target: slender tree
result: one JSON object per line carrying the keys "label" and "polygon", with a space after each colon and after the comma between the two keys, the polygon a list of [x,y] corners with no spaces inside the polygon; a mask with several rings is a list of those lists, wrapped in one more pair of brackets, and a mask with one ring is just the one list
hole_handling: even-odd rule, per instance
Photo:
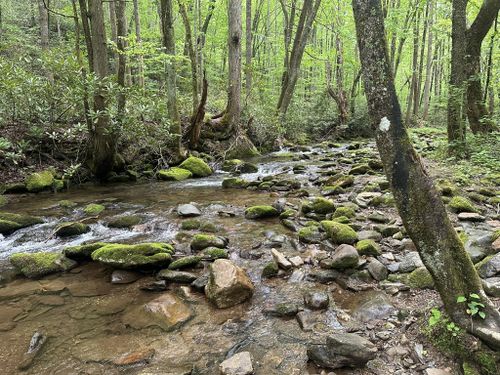
{"label": "slender tree", "polygon": [[[137,45],[140,49],[142,46],[141,27],[141,23],[139,9],[138,0],[133,0],[133,9],[135,29],[135,37]],[[138,85],[143,88],[144,85],[144,61],[143,56],[141,51],[138,56]]]}
{"label": "slender tree", "polygon": [[[353,0],[353,5],[357,37],[363,72],[364,83],[370,117],[376,133],[376,142],[397,207],[405,227],[416,246],[425,265],[430,272],[449,316],[459,325],[496,348],[500,348],[500,313],[484,293],[479,277],[470,258],[467,254],[448,217],[442,199],[412,145],[402,120],[401,112],[388,55],[382,10],[380,0]],[[457,303],[457,296],[470,296],[471,292],[479,295],[486,314],[486,319],[474,318],[467,314],[465,305]]]}
{"label": "slender tree", "polygon": [[126,57],[126,50],[127,42],[126,40],[128,31],[127,27],[126,8],[126,0],[116,0],[115,9],[115,18],[117,23],[116,27],[117,35],[117,53],[118,57],[117,66],[117,80],[121,89],[118,95],[117,101],[118,111],[118,121],[122,123],[124,115],[126,98],[124,90],[127,82],[125,81],[127,60]]}

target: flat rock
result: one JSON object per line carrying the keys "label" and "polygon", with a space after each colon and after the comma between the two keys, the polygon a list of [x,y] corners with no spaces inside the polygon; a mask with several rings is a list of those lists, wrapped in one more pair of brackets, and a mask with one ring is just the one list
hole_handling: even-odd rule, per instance
{"label": "flat rock", "polygon": [[458,218],[460,221],[464,221],[479,222],[485,221],[485,217],[477,213],[467,212],[462,212],[458,214]]}
{"label": "flat rock", "polygon": [[165,280],[168,282],[179,283],[190,283],[194,282],[197,278],[197,275],[194,274],[189,272],[165,269],[160,271],[157,276],[158,279]]}
{"label": "flat rock", "polygon": [[275,249],[271,249],[271,253],[273,258],[280,268],[287,270],[291,268],[293,266],[291,262],[281,253],[277,250]]}
{"label": "flat rock", "polygon": [[368,292],[359,293],[351,298],[348,302],[348,307],[351,311],[351,315],[356,319],[362,322],[366,322],[386,318],[396,311],[387,294],[379,291],[366,291]]}
{"label": "flat rock", "polygon": [[248,352],[240,352],[227,359],[220,364],[220,370],[223,375],[248,375],[253,374],[254,371],[252,361],[252,355]]}
{"label": "flat rock", "polygon": [[192,204],[180,204],[177,208],[177,212],[179,216],[186,217],[191,217],[200,216],[201,214],[200,210],[194,205]]}
{"label": "flat rock", "polygon": [[127,284],[132,283],[138,280],[142,275],[136,272],[124,270],[115,270],[111,275],[111,283],[114,284]]}

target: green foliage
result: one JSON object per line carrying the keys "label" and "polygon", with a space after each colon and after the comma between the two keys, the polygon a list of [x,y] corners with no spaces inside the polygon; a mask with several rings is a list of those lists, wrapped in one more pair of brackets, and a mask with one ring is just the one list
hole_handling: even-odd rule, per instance
{"label": "green foliage", "polygon": [[486,315],[484,311],[485,305],[481,302],[481,298],[478,294],[472,293],[468,297],[462,296],[457,297],[457,303],[466,303],[468,308],[466,309],[466,313],[473,317],[477,315],[482,319],[485,319]]}

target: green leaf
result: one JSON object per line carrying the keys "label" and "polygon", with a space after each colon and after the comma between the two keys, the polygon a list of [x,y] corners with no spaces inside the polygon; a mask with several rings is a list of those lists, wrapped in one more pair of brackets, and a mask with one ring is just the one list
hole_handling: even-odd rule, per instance
{"label": "green leaf", "polygon": [[471,292],[470,297],[476,299],[480,299],[480,296],[478,294],[472,293]]}
{"label": "green leaf", "polygon": [[463,296],[459,296],[457,299],[457,303],[462,303],[467,301],[466,297]]}
{"label": "green leaf", "polygon": [[478,313],[479,316],[483,319],[485,319],[486,315],[485,313],[481,311],[481,312]]}

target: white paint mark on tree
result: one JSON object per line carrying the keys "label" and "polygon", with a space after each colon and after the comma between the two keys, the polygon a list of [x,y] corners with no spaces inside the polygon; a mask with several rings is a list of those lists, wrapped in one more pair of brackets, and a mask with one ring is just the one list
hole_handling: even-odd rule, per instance
{"label": "white paint mark on tree", "polygon": [[383,117],[380,122],[379,127],[380,130],[384,132],[387,132],[389,129],[391,124],[387,117]]}

